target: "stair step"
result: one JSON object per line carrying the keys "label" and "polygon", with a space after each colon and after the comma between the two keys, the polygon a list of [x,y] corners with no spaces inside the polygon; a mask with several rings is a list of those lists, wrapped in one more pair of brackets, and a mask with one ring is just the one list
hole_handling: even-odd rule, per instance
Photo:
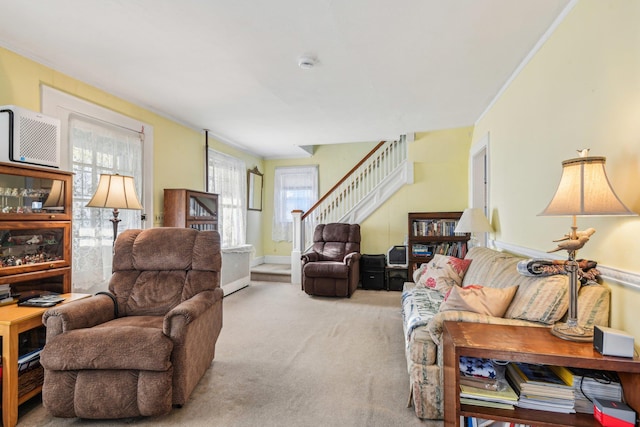
{"label": "stair step", "polygon": [[261,264],[251,268],[251,280],[254,281],[281,282],[291,283],[291,266],[288,264]]}

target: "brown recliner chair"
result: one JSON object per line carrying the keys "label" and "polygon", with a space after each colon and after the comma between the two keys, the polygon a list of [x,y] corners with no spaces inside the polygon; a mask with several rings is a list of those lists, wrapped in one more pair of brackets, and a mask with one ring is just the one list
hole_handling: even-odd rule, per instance
{"label": "brown recliner chair", "polygon": [[220,237],[216,231],[199,231],[188,228],[155,228],[144,230],[129,230],[122,232],[115,243],[112,274],[108,292],[49,309],[43,316],[47,339],[40,358],[46,374],[42,391],[43,406],[55,417],[118,418],[159,415],[170,412],[172,405],[180,406],[185,403],[214,358],[216,341],[222,326],[222,306],[223,292],[219,285],[221,268]]}
{"label": "brown recliner chair", "polygon": [[317,225],[314,232],[313,245],[310,250],[302,255],[302,288],[308,295],[350,297],[357,288],[359,280],[360,240],[361,242],[360,228],[359,224],[331,223]]}

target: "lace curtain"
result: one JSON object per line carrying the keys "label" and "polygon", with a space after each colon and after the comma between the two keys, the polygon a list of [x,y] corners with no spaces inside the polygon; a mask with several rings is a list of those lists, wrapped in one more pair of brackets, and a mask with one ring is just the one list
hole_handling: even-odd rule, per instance
{"label": "lace curtain", "polygon": [[[107,289],[107,283],[112,271],[113,225],[109,219],[113,217],[113,210],[107,209],[89,208],[85,206],[94,193],[101,173],[128,175],[134,177],[139,198],[143,203],[143,134],[83,116],[71,115],[69,122],[69,137],[72,148],[73,186],[73,285],[74,291],[92,293]],[[119,214],[119,232],[132,228],[142,228],[140,211],[122,209]]]}
{"label": "lace curtain", "polygon": [[318,166],[308,166],[282,167],[275,169],[274,182],[274,209],[272,233],[272,239],[275,241],[292,241],[293,223],[291,212],[294,210],[308,211],[318,199]]}
{"label": "lace curtain", "polygon": [[209,191],[218,194],[218,205],[219,231],[221,235],[221,244],[223,248],[241,245],[246,243],[246,224],[247,170],[243,160],[209,149]]}

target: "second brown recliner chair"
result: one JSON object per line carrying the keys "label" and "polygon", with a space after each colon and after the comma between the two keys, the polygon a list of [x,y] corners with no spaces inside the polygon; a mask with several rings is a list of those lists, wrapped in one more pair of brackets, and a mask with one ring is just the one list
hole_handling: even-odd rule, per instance
{"label": "second brown recliner chair", "polygon": [[359,280],[360,243],[361,241],[360,228],[359,224],[332,223],[317,225],[314,232],[313,247],[302,255],[302,289],[309,295],[323,296],[350,297],[357,288]]}

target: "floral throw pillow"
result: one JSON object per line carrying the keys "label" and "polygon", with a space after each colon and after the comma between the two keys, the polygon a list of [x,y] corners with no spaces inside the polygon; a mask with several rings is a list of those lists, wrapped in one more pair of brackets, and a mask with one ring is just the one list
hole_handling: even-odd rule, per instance
{"label": "floral throw pillow", "polygon": [[450,256],[436,254],[430,262],[421,266],[414,275],[414,280],[417,285],[437,290],[444,295],[454,286],[460,286],[463,278],[471,262],[471,259],[462,259]]}

